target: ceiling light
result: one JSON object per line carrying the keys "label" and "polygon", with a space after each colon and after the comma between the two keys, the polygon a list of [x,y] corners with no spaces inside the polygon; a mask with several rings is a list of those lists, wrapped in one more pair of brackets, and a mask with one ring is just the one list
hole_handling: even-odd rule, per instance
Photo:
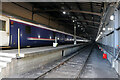
{"label": "ceiling light", "polygon": [[64,12],[63,10],[63,14],[66,14],[65,10]]}
{"label": "ceiling light", "polygon": [[75,20],[72,21],[75,22]]}
{"label": "ceiling light", "polygon": [[102,29],[105,31],[105,28]]}
{"label": "ceiling light", "polygon": [[96,39],[95,41],[98,41],[101,35],[99,35]]}
{"label": "ceiling light", "polygon": [[110,18],[110,20],[114,20],[114,15],[111,15]]}
{"label": "ceiling light", "polygon": [[109,32],[111,30],[114,30],[114,28],[108,28]]}

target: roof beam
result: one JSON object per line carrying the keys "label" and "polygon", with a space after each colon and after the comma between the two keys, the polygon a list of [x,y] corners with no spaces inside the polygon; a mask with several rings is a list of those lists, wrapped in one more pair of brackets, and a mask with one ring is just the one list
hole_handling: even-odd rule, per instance
{"label": "roof beam", "polygon": [[87,20],[78,20],[81,22],[87,22],[96,24],[100,24],[100,22],[98,22]]}
{"label": "roof beam", "polygon": [[[91,10],[92,13],[93,11],[93,6],[92,2],[90,2]],[[92,14],[92,19],[94,22],[94,16]],[[94,23],[93,24],[94,26]]]}
{"label": "roof beam", "polygon": [[35,13],[48,12],[53,12],[57,11],[60,12],[58,11],[64,12],[62,11],[69,12],[79,13],[90,14],[100,16],[101,16],[101,13],[92,12],[88,11],[75,10],[63,10],[53,9],[51,10],[38,10],[34,11]]}
{"label": "roof beam", "polygon": [[93,28],[98,29],[98,27],[90,25],[85,25],[90,27]]}
{"label": "roof beam", "polygon": [[[82,22],[87,22],[91,23],[100,24],[100,22],[93,21],[87,20],[77,20],[78,23],[79,21]],[[55,19],[58,20],[68,20],[68,21],[72,19],[59,18]]]}
{"label": "roof beam", "polygon": [[[82,10],[80,5],[77,3],[76,4],[76,5],[80,11]],[[86,20],[85,14],[81,13],[82,17]],[[85,23],[88,25],[88,22]]]}
{"label": "roof beam", "polygon": [[[98,28],[99,27],[90,25],[86,25],[85,24],[86,28],[91,28],[98,29]],[[63,24],[74,25],[73,23],[60,23]],[[78,25],[80,25],[79,23]],[[87,27],[87,26],[88,26],[89,27]]]}

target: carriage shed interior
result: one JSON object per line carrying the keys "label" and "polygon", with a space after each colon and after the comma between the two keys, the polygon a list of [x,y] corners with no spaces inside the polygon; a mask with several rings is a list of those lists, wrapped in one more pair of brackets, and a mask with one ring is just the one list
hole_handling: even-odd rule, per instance
{"label": "carriage shed interior", "polygon": [[111,80],[115,79],[119,79],[120,71],[120,41],[120,2],[116,0],[116,2],[77,2],[14,2],[4,1],[0,3],[1,5],[2,14],[0,14],[0,20],[1,24],[0,31],[0,79],[4,80],[12,78],[12,80],[16,79],[20,79],[27,78],[33,80],[38,80],[41,78],[90,78],[99,79],[103,80],[103,78]]}

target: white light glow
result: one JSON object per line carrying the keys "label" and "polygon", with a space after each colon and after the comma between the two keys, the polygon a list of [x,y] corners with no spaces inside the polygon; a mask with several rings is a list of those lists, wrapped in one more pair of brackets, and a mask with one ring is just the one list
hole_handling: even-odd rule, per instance
{"label": "white light glow", "polygon": [[51,39],[52,39],[51,35],[50,38]]}
{"label": "white light glow", "polygon": [[111,15],[110,18],[110,20],[114,20],[114,15]]}
{"label": "white light glow", "polygon": [[105,28],[102,29],[105,31]]}
{"label": "white light glow", "polygon": [[80,42],[78,41],[83,42],[89,42],[89,40],[82,40],[78,39],[75,41],[77,41]]}
{"label": "white light glow", "polygon": [[96,39],[95,41],[99,41],[97,40],[99,39],[101,35],[99,35]]}
{"label": "white light glow", "polygon": [[63,14],[66,14],[65,10],[64,12],[63,10]]}
{"label": "white light glow", "polygon": [[38,38],[40,38],[40,35],[38,35]]}
{"label": "white light glow", "polygon": [[75,20],[72,21],[75,22]]}
{"label": "white light glow", "polygon": [[108,28],[109,32],[111,30],[115,30],[112,28]]}

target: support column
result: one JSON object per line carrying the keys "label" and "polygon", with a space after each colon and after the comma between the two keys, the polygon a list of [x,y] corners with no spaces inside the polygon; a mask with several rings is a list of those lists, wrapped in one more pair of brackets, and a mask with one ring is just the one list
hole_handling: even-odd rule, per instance
{"label": "support column", "polygon": [[[114,13],[115,14],[114,27],[114,34],[113,41],[114,53],[114,57],[115,55],[116,59],[118,54],[115,49],[116,49],[119,47],[116,45],[120,45],[118,43],[118,31],[116,30],[118,27],[118,9],[116,9]],[[117,72],[119,72],[118,67],[118,60],[114,59],[113,62],[112,66],[114,67]]]}
{"label": "support column", "polygon": [[118,10],[116,8],[115,12],[115,16],[114,25],[114,40],[113,38],[114,42],[114,49],[115,47],[114,52],[114,56],[116,56],[116,54],[115,49],[119,48],[116,46],[119,45],[118,42],[118,31],[116,30],[118,27]]}
{"label": "support column", "polygon": [[74,25],[74,45],[77,44],[76,41],[76,25]]}

